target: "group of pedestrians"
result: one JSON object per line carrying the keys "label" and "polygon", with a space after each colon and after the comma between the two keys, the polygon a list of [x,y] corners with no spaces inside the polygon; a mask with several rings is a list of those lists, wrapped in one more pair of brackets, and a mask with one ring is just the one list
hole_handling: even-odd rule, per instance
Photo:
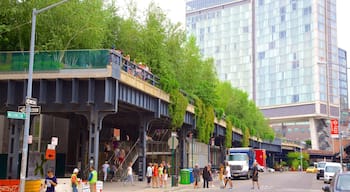
{"label": "group of pedestrians", "polygon": [[170,164],[164,161],[158,165],[157,163],[149,163],[146,171],[147,183],[147,185],[148,187],[157,188],[167,187],[167,181],[169,176],[169,172]]}
{"label": "group of pedestrians", "polygon": [[[203,188],[209,188],[209,186],[214,187],[213,182],[213,172],[210,164],[204,167],[202,171],[200,169],[198,165],[199,164],[196,164],[193,170],[194,184],[194,188],[200,188],[199,183],[201,179],[201,175],[202,176],[203,182]],[[233,178],[232,178],[230,165],[226,161],[225,166],[221,164],[219,170],[219,174],[220,188],[225,189],[229,184],[229,189],[233,189]],[[252,169],[252,189],[254,189],[256,184],[258,189],[260,189],[260,184],[259,186],[258,178],[259,170],[257,166],[257,162],[254,162]]]}

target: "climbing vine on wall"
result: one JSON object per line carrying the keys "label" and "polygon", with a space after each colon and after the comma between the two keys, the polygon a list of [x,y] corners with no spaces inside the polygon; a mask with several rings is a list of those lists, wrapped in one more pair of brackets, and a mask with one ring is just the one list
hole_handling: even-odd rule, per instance
{"label": "climbing vine on wall", "polygon": [[206,143],[209,143],[209,140],[214,130],[214,120],[215,116],[213,107],[211,106],[206,106],[199,98],[195,98],[195,103],[196,123],[196,128],[198,133],[198,137],[199,141]]}
{"label": "climbing vine on wall", "polygon": [[170,97],[169,114],[171,118],[171,126],[172,130],[176,130],[182,127],[187,106],[188,106],[188,101],[186,97],[181,94],[179,90],[178,90],[175,89],[170,92]]}
{"label": "climbing vine on wall", "polygon": [[225,147],[227,148],[231,148],[232,146],[232,127],[233,127],[231,122],[230,120],[226,120],[226,127],[225,142]]}
{"label": "climbing vine on wall", "polygon": [[249,145],[250,132],[248,127],[243,127],[242,130],[243,135],[241,136],[243,136],[242,141],[242,147],[248,147]]}

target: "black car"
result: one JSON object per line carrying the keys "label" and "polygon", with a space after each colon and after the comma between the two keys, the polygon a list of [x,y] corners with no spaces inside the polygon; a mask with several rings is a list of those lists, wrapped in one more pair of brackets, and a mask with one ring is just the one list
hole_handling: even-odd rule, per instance
{"label": "black car", "polygon": [[336,173],[330,184],[331,185],[327,185],[323,187],[322,186],[322,190],[326,192],[350,192],[350,172],[343,172],[341,173]]}
{"label": "black car", "polygon": [[316,177],[318,181],[321,177],[324,178],[324,167],[325,169],[326,162],[318,162],[317,165],[317,172]]}

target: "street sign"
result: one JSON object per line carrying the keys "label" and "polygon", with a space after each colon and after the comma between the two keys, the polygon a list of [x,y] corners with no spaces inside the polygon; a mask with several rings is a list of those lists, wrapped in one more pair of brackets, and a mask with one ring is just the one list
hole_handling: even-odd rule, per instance
{"label": "street sign", "polygon": [[[30,113],[31,115],[40,114],[41,112],[41,106],[31,106],[31,110]],[[24,106],[18,106],[18,112],[25,113],[26,111],[26,107]]]}
{"label": "street sign", "polygon": [[14,119],[26,119],[26,114],[24,113],[17,112],[11,111],[7,111],[7,118]]}
{"label": "street sign", "polygon": [[37,99],[35,98],[26,98],[25,104],[27,105],[36,106],[37,104]]}
{"label": "street sign", "polygon": [[331,119],[330,121],[331,131],[331,135],[338,135],[339,134],[338,123],[338,119]]}
{"label": "street sign", "polygon": [[169,149],[176,149],[179,143],[178,139],[176,137],[172,136],[168,139],[168,143]]}

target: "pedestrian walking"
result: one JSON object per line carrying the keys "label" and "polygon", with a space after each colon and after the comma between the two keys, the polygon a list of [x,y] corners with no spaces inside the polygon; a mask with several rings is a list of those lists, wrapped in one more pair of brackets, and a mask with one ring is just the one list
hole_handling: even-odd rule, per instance
{"label": "pedestrian walking", "polygon": [[46,187],[46,192],[55,192],[55,187],[57,184],[57,179],[52,170],[48,170],[46,180],[45,178],[45,182],[47,189]]}
{"label": "pedestrian walking", "polygon": [[252,170],[253,175],[252,176],[252,189],[254,189],[255,185],[256,182],[258,189],[260,189],[259,183],[258,180],[258,174],[259,170],[258,172],[257,162],[254,162]]}
{"label": "pedestrian walking", "polygon": [[107,180],[108,173],[110,169],[110,164],[109,166],[108,161],[104,161],[106,162],[102,165],[102,169],[104,176],[104,177],[103,181],[106,182]]}
{"label": "pedestrian walking", "polygon": [[97,172],[93,166],[91,166],[90,169],[89,178],[88,176],[88,181],[90,185],[90,191],[92,192],[96,192],[96,185],[97,179],[98,177]]}
{"label": "pedestrian walking", "polygon": [[147,186],[150,187],[153,173],[152,167],[152,163],[148,163],[150,164],[148,165],[146,174],[147,180]]}
{"label": "pedestrian walking", "polygon": [[223,188],[225,184],[224,180],[225,166],[221,163],[219,167],[219,176],[220,188]]}
{"label": "pedestrian walking", "polygon": [[193,170],[194,186],[194,189],[199,188],[199,185],[198,184],[200,180],[200,170],[198,164],[195,164],[195,168]]}
{"label": "pedestrian walking", "polygon": [[115,164],[112,164],[111,168],[110,169],[110,173],[111,177],[110,181],[113,182],[113,180],[117,171],[117,168]]}
{"label": "pedestrian walking", "polygon": [[229,165],[227,161],[225,164],[225,170],[224,174],[225,178],[225,183],[224,188],[226,188],[228,181],[230,185],[230,187],[229,189],[232,189],[233,185],[231,178],[230,166]]}
{"label": "pedestrian walking", "polygon": [[168,173],[166,168],[164,166],[163,171],[163,185],[166,189],[167,185]]}
{"label": "pedestrian walking", "polygon": [[152,186],[153,188],[157,188],[159,187],[158,184],[158,165],[156,162],[153,167],[153,171],[152,182]]}
{"label": "pedestrian walking", "polygon": [[208,180],[210,188],[211,187],[215,187],[213,183],[213,172],[210,162],[208,165],[209,179]]}
{"label": "pedestrian walking", "polygon": [[78,187],[79,183],[78,176],[77,176],[79,172],[79,170],[80,169],[76,168],[73,170],[73,174],[71,176],[71,180],[72,192],[78,192]]}
{"label": "pedestrian walking", "polygon": [[131,183],[131,185],[134,185],[133,180],[133,176],[132,163],[130,162],[127,168],[127,182]]}
{"label": "pedestrian walking", "polygon": [[158,171],[159,179],[158,177],[159,183],[159,185],[162,189],[163,185],[163,175],[164,177],[163,172],[164,168],[162,163],[161,163],[158,169]]}
{"label": "pedestrian walking", "polygon": [[209,182],[210,174],[208,170],[208,168],[206,165],[203,170],[202,176],[203,178],[203,188],[209,188]]}

